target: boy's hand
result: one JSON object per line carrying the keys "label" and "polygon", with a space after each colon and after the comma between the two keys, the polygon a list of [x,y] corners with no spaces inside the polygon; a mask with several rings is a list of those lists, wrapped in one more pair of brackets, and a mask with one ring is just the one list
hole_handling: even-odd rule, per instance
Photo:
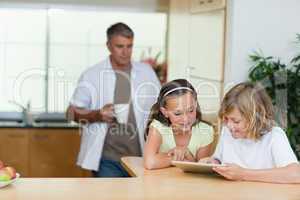
{"label": "boy's hand", "polygon": [[218,167],[214,167],[213,170],[227,179],[232,180],[239,181],[244,180],[245,171],[246,170],[238,165],[234,164],[226,164],[226,166]]}

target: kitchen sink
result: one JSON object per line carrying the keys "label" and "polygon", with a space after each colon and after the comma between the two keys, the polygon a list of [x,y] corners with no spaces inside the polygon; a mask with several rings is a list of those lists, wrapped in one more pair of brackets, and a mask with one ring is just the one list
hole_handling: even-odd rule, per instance
{"label": "kitchen sink", "polygon": [[35,123],[64,123],[68,123],[68,120],[66,118],[65,113],[57,112],[44,112],[42,113],[34,114],[34,116],[33,118]]}
{"label": "kitchen sink", "polygon": [[25,123],[23,116],[25,115],[21,112],[0,112],[0,127],[28,128],[32,127],[33,128],[69,128],[78,127],[79,125],[73,122],[71,123],[67,120],[64,113],[56,113],[58,112],[48,113],[45,112],[41,113],[33,113],[35,114],[30,113],[30,117],[32,118],[31,124]]}
{"label": "kitchen sink", "polygon": [[23,120],[23,113],[21,112],[0,112],[0,122],[14,122],[21,123]]}

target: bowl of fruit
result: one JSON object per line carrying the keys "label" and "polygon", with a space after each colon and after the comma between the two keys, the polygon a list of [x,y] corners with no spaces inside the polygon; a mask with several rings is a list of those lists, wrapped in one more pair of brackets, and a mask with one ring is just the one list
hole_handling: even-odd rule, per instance
{"label": "bowl of fruit", "polygon": [[0,160],[0,188],[4,187],[15,182],[20,176],[20,174],[16,172],[16,170],[12,167],[3,165],[5,164]]}

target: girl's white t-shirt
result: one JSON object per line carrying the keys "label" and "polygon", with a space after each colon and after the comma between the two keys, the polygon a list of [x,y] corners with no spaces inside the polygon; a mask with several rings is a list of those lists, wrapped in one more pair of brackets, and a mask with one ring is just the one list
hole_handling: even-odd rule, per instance
{"label": "girl's white t-shirt", "polygon": [[277,167],[283,167],[288,165],[292,163],[298,163],[297,159],[290,145],[287,137],[284,131],[279,127],[273,127],[271,131],[265,134],[257,141],[252,140],[248,139],[237,139],[233,138],[231,132],[226,126],[222,129],[220,138],[215,151],[212,157],[219,159],[223,163],[233,163],[245,168],[254,169],[265,169]]}

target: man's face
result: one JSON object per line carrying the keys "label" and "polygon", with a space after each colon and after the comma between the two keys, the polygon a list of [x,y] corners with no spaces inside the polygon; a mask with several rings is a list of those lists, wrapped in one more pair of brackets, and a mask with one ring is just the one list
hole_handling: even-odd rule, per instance
{"label": "man's face", "polygon": [[111,38],[110,41],[107,42],[107,46],[111,54],[110,59],[111,57],[112,66],[116,68],[121,68],[128,67],[130,63],[131,59],[133,44],[133,38],[128,38],[120,35],[116,35]]}

